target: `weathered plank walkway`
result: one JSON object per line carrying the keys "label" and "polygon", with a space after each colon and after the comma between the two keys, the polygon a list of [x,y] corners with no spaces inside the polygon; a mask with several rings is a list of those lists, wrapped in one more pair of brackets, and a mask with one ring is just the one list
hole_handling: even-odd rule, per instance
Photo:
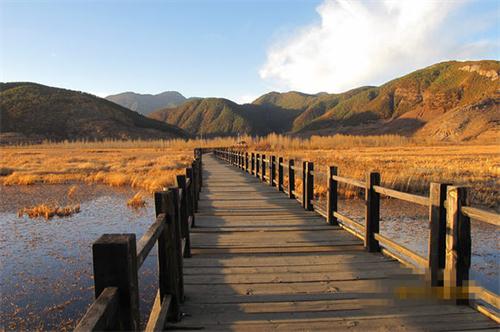
{"label": "weathered plank walkway", "polygon": [[185,316],[179,323],[168,325],[172,329],[234,330],[238,331],[289,330],[463,330],[496,329],[497,324],[469,307],[428,300],[404,300],[395,298],[396,291],[402,287],[424,288],[421,280],[398,262],[380,254],[366,252],[360,240],[339,227],[325,224],[325,220],[313,212],[303,210],[295,200],[288,199],[285,195],[209,155],[205,155],[203,163],[203,187],[196,216],[196,225],[191,234],[193,257],[184,261],[184,278],[186,299],[181,309]]}

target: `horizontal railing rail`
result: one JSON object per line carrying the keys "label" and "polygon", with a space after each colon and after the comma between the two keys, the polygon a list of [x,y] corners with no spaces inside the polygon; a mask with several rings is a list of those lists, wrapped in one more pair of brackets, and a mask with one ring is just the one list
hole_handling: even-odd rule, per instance
{"label": "horizontal railing rail", "polygon": [[163,330],[167,321],[176,321],[181,318],[180,305],[184,300],[183,259],[191,257],[190,229],[195,226],[195,214],[202,184],[202,154],[211,151],[211,149],[195,149],[193,162],[185,171],[185,175],[178,175],[176,185],[154,194],[156,219],[137,242],[134,234],[103,234],[92,246],[93,255],[95,299],[76,327],[75,331],[88,331],[119,330],[136,331],[140,330],[138,272],[153,248],[157,243],[158,253],[158,291],[146,327],[146,331],[154,331]]}
{"label": "horizontal railing rail", "polygon": [[[263,153],[240,150],[215,149],[214,153],[217,158],[222,159],[284,192],[289,198],[298,200],[306,210],[312,210],[326,218],[327,223],[340,226],[364,241],[365,249],[372,252],[381,252],[410,266],[425,270],[432,287],[442,287],[446,290],[468,289],[471,249],[470,218],[500,226],[500,214],[472,207],[466,205],[467,197],[467,188],[462,186],[454,186],[448,183],[431,183],[428,197],[412,194],[381,186],[380,174],[376,172],[368,172],[364,181],[340,176],[337,167],[330,166],[326,175],[327,182],[326,204],[321,204],[315,199],[314,186],[315,179],[325,174],[314,169],[314,162],[290,160]],[[380,203],[381,195],[423,206],[429,207],[429,227],[428,252],[427,258],[380,233]],[[337,210],[339,182],[359,188],[364,192],[365,208],[364,220],[362,224]],[[455,299],[456,303],[474,303],[478,300],[493,306],[498,310],[498,296],[488,291],[478,291],[478,287],[471,287],[466,295]],[[300,180],[301,187],[296,189],[296,180]],[[452,298],[453,294],[444,292],[445,297]],[[475,298],[468,299],[468,294],[474,294]]]}

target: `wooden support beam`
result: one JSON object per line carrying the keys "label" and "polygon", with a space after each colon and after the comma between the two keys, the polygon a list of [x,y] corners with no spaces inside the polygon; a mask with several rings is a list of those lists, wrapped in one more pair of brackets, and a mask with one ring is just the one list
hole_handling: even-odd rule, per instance
{"label": "wooden support beam", "polygon": [[118,320],[115,327],[118,330],[138,331],[140,327],[139,302],[137,264],[136,241],[135,234],[103,234],[92,246],[94,275],[95,297],[97,299],[103,290],[109,287],[117,287],[119,296],[118,307]]}
{"label": "wooden support beam", "polygon": [[183,257],[187,258],[191,257],[191,247],[189,222],[190,210],[189,206],[190,202],[190,193],[186,185],[186,177],[183,175],[177,175],[176,180],[177,187],[179,188],[182,193],[182,197],[180,197],[180,219],[181,233],[181,237],[185,239],[185,247],[180,251],[184,253]]}
{"label": "wooden support beam", "polygon": [[260,154],[257,153],[256,155],[256,159],[255,168],[256,166],[255,177],[258,178],[259,178],[260,174],[259,176],[260,166]]}
{"label": "wooden support beam", "polygon": [[327,203],[327,222],[332,225],[338,225],[338,221],[334,214],[337,210],[338,194],[338,188],[337,181],[333,179],[333,175],[334,176],[338,175],[338,168],[335,166],[330,166],[328,170],[328,174]]}
{"label": "wooden support beam", "polygon": [[430,188],[429,221],[429,226],[430,230],[429,234],[428,249],[429,277],[432,287],[443,286],[443,270],[445,266],[445,253],[446,245],[445,241],[446,229],[446,210],[445,203],[448,184],[440,183],[431,183]]}
{"label": "wooden support beam", "polygon": [[380,251],[380,247],[378,241],[375,239],[374,234],[379,233],[380,211],[380,195],[374,190],[373,186],[380,185],[380,174],[376,172],[371,172],[367,174],[366,182],[365,197],[365,233],[364,246],[368,252],[376,252]]}
{"label": "wooden support beam", "polygon": [[169,295],[172,295],[171,304],[171,308],[168,319],[172,321],[178,321],[180,318],[180,309],[181,295],[179,287],[178,264],[178,259],[176,241],[175,226],[176,220],[174,203],[174,194],[172,190],[155,193],[155,207],[156,213],[166,213],[166,225],[162,233],[158,239],[158,252],[159,274],[159,284],[160,300]]}
{"label": "wooden support beam", "polygon": [[262,153],[261,160],[261,181],[265,182],[266,170],[266,164],[265,160],[266,156],[263,154]]}
{"label": "wooden support beam", "polygon": [[251,175],[255,175],[255,153],[252,152],[251,155],[251,169],[250,173]]}
{"label": "wooden support beam", "polygon": [[294,159],[290,159],[288,163],[288,194],[290,199],[294,199],[295,197],[294,193],[295,189],[295,174],[294,163]]}
{"label": "wooden support beam", "polygon": [[446,219],[447,219],[446,225],[447,229],[446,234],[446,252],[444,278],[445,294],[446,297],[455,299],[457,304],[468,304],[468,289],[469,271],[471,263],[471,239],[470,218],[464,215],[461,211],[461,207],[467,205],[467,188],[459,186],[449,186],[447,189],[446,209],[447,209]]}
{"label": "wooden support beam", "polygon": [[314,209],[313,205],[314,195],[314,177],[313,173],[314,169],[314,163],[312,162],[307,162],[306,179],[306,195],[305,197],[306,199],[304,208],[309,211],[313,211]]}
{"label": "wooden support beam", "polygon": [[306,204],[307,184],[307,161],[303,161],[302,164],[302,206],[305,210]]}
{"label": "wooden support beam", "polygon": [[282,192],[285,189],[283,188],[284,182],[284,176],[283,161],[283,157],[279,157],[278,160],[278,191]]}
{"label": "wooden support beam", "polygon": [[276,178],[276,158],[273,154],[270,158],[270,186],[272,187],[276,186],[275,182]]}

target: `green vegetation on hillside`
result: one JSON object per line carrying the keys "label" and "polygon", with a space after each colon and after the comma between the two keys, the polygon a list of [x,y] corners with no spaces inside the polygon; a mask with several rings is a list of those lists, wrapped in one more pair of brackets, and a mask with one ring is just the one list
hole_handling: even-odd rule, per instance
{"label": "green vegetation on hillside", "polygon": [[0,83],[0,134],[13,133],[31,139],[67,140],[84,139],[97,140],[111,138],[120,139],[143,138],[163,138],[186,137],[185,132],[174,126],[147,118],[128,109],[106,100],[87,93],[51,87],[33,83]]}
{"label": "green vegetation on hillside", "polygon": [[106,99],[144,115],[146,115],[156,110],[157,110],[169,107],[176,107],[188,100],[183,95],[176,91],[167,91],[155,95],[147,94],[140,94],[132,92],[128,92],[107,96]]}
{"label": "green vegetation on hillside", "polygon": [[151,118],[179,126],[191,134],[208,136],[212,137],[242,134],[261,135],[267,134],[273,132],[286,132],[291,129],[292,121],[299,113],[299,111],[293,110],[288,110],[275,106],[264,106],[252,104],[239,105],[229,100],[221,98],[205,98],[189,101],[176,108],[169,108],[154,112],[149,115]]}

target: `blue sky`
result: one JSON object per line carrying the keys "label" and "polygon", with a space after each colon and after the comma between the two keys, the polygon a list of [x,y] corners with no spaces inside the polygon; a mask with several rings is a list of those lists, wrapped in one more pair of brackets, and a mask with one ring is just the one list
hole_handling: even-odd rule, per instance
{"label": "blue sky", "polygon": [[308,92],[333,92],[365,84],[377,84],[420,67],[448,59],[499,59],[499,33],[500,1],[430,1],[421,6],[422,1],[354,1],[331,0],[313,1],[236,1],[10,1],[0,0],[0,57],[1,81],[31,81],[104,95],[126,91],[156,93],[167,90],[177,90],[187,96],[220,96],[246,102],[267,91],[295,89]]}

